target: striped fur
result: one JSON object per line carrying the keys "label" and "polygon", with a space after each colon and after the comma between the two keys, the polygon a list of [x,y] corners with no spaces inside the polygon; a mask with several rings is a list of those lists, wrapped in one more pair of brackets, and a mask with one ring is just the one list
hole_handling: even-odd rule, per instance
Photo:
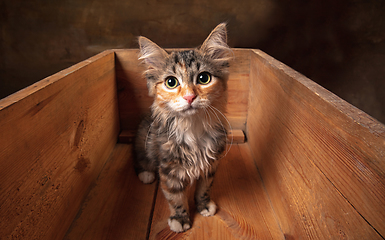
{"label": "striped fur", "polygon": [[[204,216],[211,216],[215,214],[216,207],[210,198],[210,190],[218,162],[226,148],[226,136],[228,125],[224,115],[227,99],[227,87],[228,69],[231,52],[226,43],[226,24],[220,24],[215,28],[204,42],[201,47],[191,50],[169,53],[146,38],[140,36],[139,41],[141,54],[139,58],[149,67],[145,73],[149,94],[155,98],[151,108],[151,113],[140,123],[135,144],[135,168],[139,177],[143,182],[148,183],[153,182],[155,174],[159,175],[161,188],[170,206],[170,217],[168,222],[171,229],[176,232],[185,231],[191,227],[191,223],[185,190],[187,186],[197,180],[197,185],[195,197],[197,210]],[[170,88],[166,83],[171,77],[176,83],[174,88]],[[207,83],[199,80],[199,78],[210,79]]]}

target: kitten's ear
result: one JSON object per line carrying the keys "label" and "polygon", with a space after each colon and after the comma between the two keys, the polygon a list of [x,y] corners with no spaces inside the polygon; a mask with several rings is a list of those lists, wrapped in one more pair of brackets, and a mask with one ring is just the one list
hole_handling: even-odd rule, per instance
{"label": "kitten's ear", "polygon": [[202,51],[213,59],[216,60],[229,60],[231,56],[231,50],[227,44],[227,36],[226,23],[221,23],[213,30],[204,42],[200,48],[201,52]]}
{"label": "kitten's ear", "polygon": [[157,69],[161,68],[164,63],[164,61],[167,56],[168,55],[166,51],[150,40],[145,37],[140,36],[138,39],[140,49],[140,53],[139,60],[144,60],[145,63],[150,67]]}

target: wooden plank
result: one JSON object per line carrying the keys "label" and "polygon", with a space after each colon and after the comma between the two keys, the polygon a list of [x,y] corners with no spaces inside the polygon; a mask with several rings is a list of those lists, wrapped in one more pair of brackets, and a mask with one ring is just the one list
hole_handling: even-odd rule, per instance
{"label": "wooden plank", "polygon": [[[384,234],[385,203],[384,178],[384,144],[383,125],[376,123],[371,130],[360,123],[364,114],[329,92],[323,89],[301,75],[261,52],[257,51],[252,55],[251,74],[251,89],[247,127],[247,137],[273,205],[283,231],[288,237],[320,239],[350,238],[361,239],[381,239]],[[346,109],[351,109],[349,113],[357,112],[357,116],[360,120],[344,113]],[[343,107],[337,108],[338,103]],[[364,119],[371,119],[367,115]]]}
{"label": "wooden plank", "polygon": [[221,159],[221,163],[216,174],[212,191],[212,197],[218,207],[217,213],[212,217],[204,217],[195,212],[193,205],[193,186],[190,190],[190,207],[193,224],[191,229],[183,233],[176,234],[170,230],[167,224],[169,213],[168,205],[160,189],[159,188],[152,221],[150,239],[263,239],[285,239],[279,228],[257,170],[252,159],[247,145],[233,145],[225,158]]}
{"label": "wooden plank", "polygon": [[25,239],[61,239],[70,225],[91,183],[97,176],[112,150],[117,139],[119,124],[116,91],[114,61],[114,53],[109,50],[43,80],[0,101],[0,175],[0,238]]}
{"label": "wooden plank", "polygon": [[227,111],[226,115],[233,129],[239,129],[245,132],[246,128],[246,120],[248,108],[249,83],[250,63],[250,50],[232,49],[234,54],[233,59],[230,63],[229,73],[230,72],[228,83],[228,98]]}
{"label": "wooden plank", "polygon": [[122,131],[121,131],[118,137],[118,141],[119,143],[132,144],[134,141],[135,136],[135,132],[133,131],[128,130],[124,130]]}
{"label": "wooden plank", "polygon": [[143,74],[145,70],[145,66],[138,61],[139,49],[131,49],[129,50],[115,50],[116,58],[116,78],[118,89],[119,112],[120,116],[120,125],[122,130],[127,130],[134,131],[138,125],[141,119],[141,115],[148,112],[153,100],[152,98],[148,96],[148,92],[145,80]]}
{"label": "wooden plank", "polygon": [[[148,112],[153,100],[148,94],[146,82],[143,76],[143,72],[146,67],[140,63],[137,58],[139,53],[137,49],[129,50],[115,50],[116,54],[116,75],[118,87],[119,108],[121,129],[133,131],[139,123],[141,114]],[[238,129],[245,130],[249,88],[249,66],[250,50],[233,49],[235,59],[231,62],[230,69],[230,74],[228,84],[229,88],[228,92],[229,96],[226,116],[227,116],[233,128]]]}
{"label": "wooden plank", "polygon": [[238,129],[233,129],[228,132],[227,140],[229,144],[238,144],[245,143],[245,136],[243,131]]}
{"label": "wooden plank", "polygon": [[64,239],[72,240],[89,239],[97,240],[108,239],[112,239],[116,240],[123,239],[146,239],[148,224],[150,220],[156,187],[156,183],[150,184],[144,184],[140,182],[133,169],[132,156],[132,145],[122,144],[118,144],[92,189],[88,195],[81,208],[76,219],[73,223]]}
{"label": "wooden plank", "polygon": [[[243,131],[238,129],[233,130],[229,131],[227,138],[228,143],[236,144],[240,143],[244,143],[246,139]],[[124,143],[129,144],[133,143],[135,136],[135,132],[127,130],[123,130],[119,135],[118,139],[119,143]]]}

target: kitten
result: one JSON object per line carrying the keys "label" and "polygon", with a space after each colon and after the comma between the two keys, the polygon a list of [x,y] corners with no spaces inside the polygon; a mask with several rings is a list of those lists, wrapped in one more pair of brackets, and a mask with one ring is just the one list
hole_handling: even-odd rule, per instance
{"label": "kitten", "polygon": [[139,37],[140,53],[139,59],[144,61],[148,68],[145,73],[149,95],[154,97],[154,101],[151,107],[151,115],[147,116],[140,124],[135,142],[135,169],[141,181],[145,183],[152,183],[155,178],[155,173],[159,174],[161,188],[169,204],[171,214],[168,220],[169,228],[175,232],[183,232],[191,227],[187,198],[185,192],[187,185],[197,180],[195,199],[197,211],[204,216],[213,216],[216,211],[216,205],[210,198],[210,190],[218,162],[226,148],[226,130],[228,123],[223,114],[227,101],[227,86],[228,70],[231,51],[227,44],[226,24],[222,23],[215,28],[201,46],[193,50],[179,51],[169,53],[145,37]]}

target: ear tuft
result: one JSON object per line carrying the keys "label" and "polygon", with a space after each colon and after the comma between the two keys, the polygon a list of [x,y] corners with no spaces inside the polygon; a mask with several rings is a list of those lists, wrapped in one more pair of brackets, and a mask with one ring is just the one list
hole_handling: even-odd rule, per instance
{"label": "ear tuft", "polygon": [[199,49],[202,51],[214,60],[223,60],[225,61],[230,59],[231,51],[231,50],[227,44],[227,36],[226,23],[222,23],[215,27],[215,28],[210,34]]}
{"label": "ear tuft", "polygon": [[145,37],[140,36],[138,39],[140,49],[140,53],[139,60],[144,60],[145,64],[149,67],[153,68],[158,69],[162,67],[164,63],[164,60],[167,56],[168,55],[166,51],[150,40]]}

